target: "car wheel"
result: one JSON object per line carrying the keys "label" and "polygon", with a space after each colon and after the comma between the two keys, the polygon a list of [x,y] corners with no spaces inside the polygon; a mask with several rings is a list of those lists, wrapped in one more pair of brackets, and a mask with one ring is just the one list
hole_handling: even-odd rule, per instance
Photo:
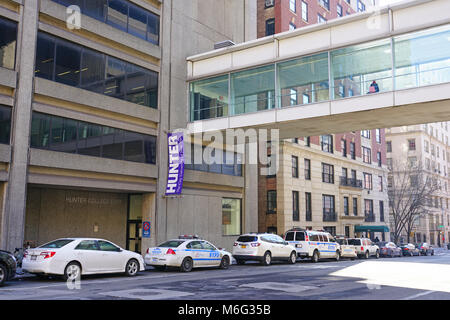
{"label": "car wheel", "polygon": [[434,251],[433,252],[432,250],[431,255],[434,256]]}
{"label": "car wheel", "polygon": [[378,258],[379,260],[380,256],[379,250],[377,250],[375,256],[377,260]]}
{"label": "car wheel", "polygon": [[266,251],[263,257],[262,264],[262,265],[267,266],[269,266],[270,265],[272,260],[271,255],[272,254],[268,251]]}
{"label": "car wheel", "polygon": [[193,268],[193,262],[191,258],[190,257],[186,257],[182,262],[180,268],[182,272],[190,272]]}
{"label": "car wheel", "polygon": [[311,260],[313,263],[317,263],[319,260],[319,254],[317,250],[315,250],[311,259]]}
{"label": "car wheel", "polygon": [[228,269],[230,264],[230,260],[228,256],[224,256],[223,258],[222,256],[221,262],[219,267],[221,268],[219,269]]}
{"label": "car wheel", "polygon": [[5,283],[7,276],[7,269],[2,265],[0,265],[0,286],[1,286]]}
{"label": "car wheel", "polygon": [[295,264],[297,260],[297,252],[295,251],[293,251],[290,256],[288,262],[291,264]]}
{"label": "car wheel", "polygon": [[64,280],[69,281],[73,281],[81,279],[81,272],[82,270],[80,264],[77,262],[70,262],[66,267],[64,273]]}
{"label": "car wheel", "polygon": [[336,254],[335,260],[338,261],[340,260],[341,256],[339,249],[338,251],[337,249]]}
{"label": "car wheel", "polygon": [[134,259],[131,259],[127,262],[125,270],[125,274],[130,277],[134,276],[138,273],[140,268],[139,263],[138,261]]}

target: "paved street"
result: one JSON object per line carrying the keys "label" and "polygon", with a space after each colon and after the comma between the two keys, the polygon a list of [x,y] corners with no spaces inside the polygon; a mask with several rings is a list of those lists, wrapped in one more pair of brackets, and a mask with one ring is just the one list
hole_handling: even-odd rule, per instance
{"label": "paved street", "polygon": [[197,269],[188,274],[175,271],[158,272],[152,269],[140,273],[137,277],[129,278],[119,275],[91,276],[83,278],[79,288],[69,289],[64,281],[57,279],[40,279],[36,277],[25,276],[10,282],[0,290],[0,299],[13,300],[36,299],[50,300],[55,299],[94,300],[129,299],[156,300],[163,299],[204,300],[216,300],[267,299],[271,300],[304,299],[314,300],[329,299],[376,299],[399,300],[428,299],[450,299],[450,251],[442,250],[434,256],[387,258],[360,260],[322,261],[316,264],[306,261],[300,261],[294,265],[278,263],[268,267],[264,267],[257,264],[234,265],[227,270],[207,269]]}

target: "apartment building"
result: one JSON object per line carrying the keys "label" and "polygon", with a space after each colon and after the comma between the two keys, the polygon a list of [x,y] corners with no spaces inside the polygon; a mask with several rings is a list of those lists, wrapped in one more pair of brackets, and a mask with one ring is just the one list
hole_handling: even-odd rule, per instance
{"label": "apartment building", "polygon": [[279,171],[272,176],[259,176],[259,230],[281,234],[294,226],[315,230],[325,230],[335,235],[344,235],[348,237],[365,235],[374,239],[385,240],[389,239],[388,215],[387,172],[384,133],[384,129],[374,129],[341,134],[334,134],[285,140],[281,144],[279,150]]}
{"label": "apartment building", "polygon": [[258,0],[258,31],[257,29],[258,38],[299,28],[304,27],[318,23],[322,23],[333,19],[350,15],[356,12],[363,12],[378,4],[379,0]]}
{"label": "apartment building", "polygon": [[[166,197],[165,192],[168,174],[168,132],[186,127],[188,116],[186,81],[186,57],[213,49],[215,43],[226,40],[238,43],[256,38],[256,0],[226,0],[196,1],[172,0],[0,0],[0,248],[12,251],[26,244],[33,246],[61,237],[92,237],[108,239],[127,249],[141,252],[150,246],[181,234],[196,233],[224,247],[230,247],[239,233],[256,229],[256,168],[239,164],[231,167],[203,165],[186,167],[182,194],[176,197]],[[143,221],[150,223],[150,233],[142,234]]]}
{"label": "apartment building", "polygon": [[[410,239],[417,242],[428,242],[434,245],[441,245],[450,241],[450,209],[449,205],[450,197],[450,180],[449,173],[450,161],[449,157],[450,151],[449,137],[450,133],[450,122],[440,122],[438,123],[432,123],[386,129],[387,166],[395,175],[396,167],[402,168],[409,164],[417,163],[425,171],[425,177],[429,177],[437,182],[437,189],[428,200],[426,210],[427,212],[420,214],[414,225]],[[402,237],[406,242],[407,236],[403,231]],[[390,182],[388,180],[388,187],[392,187]]]}

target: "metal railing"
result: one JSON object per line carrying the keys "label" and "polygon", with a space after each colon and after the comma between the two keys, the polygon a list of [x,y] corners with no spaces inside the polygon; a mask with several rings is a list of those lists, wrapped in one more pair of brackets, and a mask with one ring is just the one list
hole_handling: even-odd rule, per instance
{"label": "metal railing", "polygon": [[362,189],[363,185],[362,180],[355,179],[344,177],[340,177],[340,185],[343,186],[352,187]]}
{"label": "metal railing", "polygon": [[332,212],[324,211],[323,214],[323,221],[326,222],[333,222],[337,221],[337,216],[336,212]]}

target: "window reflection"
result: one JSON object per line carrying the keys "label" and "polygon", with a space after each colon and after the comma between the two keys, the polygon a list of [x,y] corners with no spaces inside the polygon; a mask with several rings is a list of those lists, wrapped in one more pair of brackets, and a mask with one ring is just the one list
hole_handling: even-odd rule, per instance
{"label": "window reflection", "polygon": [[9,144],[10,142],[11,119],[11,108],[9,107],[0,105],[0,143],[5,144]]}
{"label": "window reflection", "polygon": [[31,135],[31,147],[63,152],[121,160],[144,163],[156,164],[156,137],[104,126],[71,119],[54,116],[33,112]]}
{"label": "window reflection", "polygon": [[44,78],[68,85],[77,87],[97,93],[128,101],[139,105],[157,108],[158,100],[158,73],[148,70],[118,59],[46,34],[38,33],[35,76]]}
{"label": "window reflection", "polygon": [[0,17],[0,66],[5,68],[14,69],[15,65],[16,44],[17,38],[17,23],[11,21]]}

